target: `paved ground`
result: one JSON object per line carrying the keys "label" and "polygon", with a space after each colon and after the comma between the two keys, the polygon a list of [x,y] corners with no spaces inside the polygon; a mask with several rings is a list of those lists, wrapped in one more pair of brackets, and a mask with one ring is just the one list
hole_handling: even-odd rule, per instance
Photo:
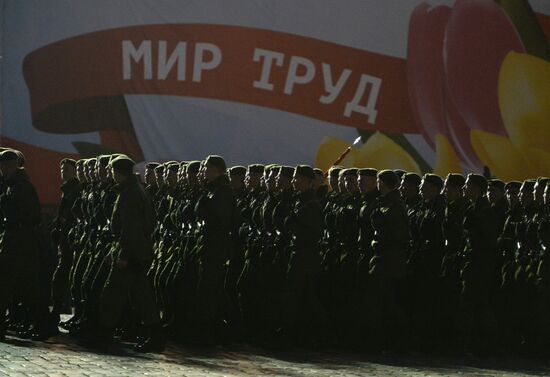
{"label": "paved ground", "polygon": [[170,346],[164,355],[141,355],[124,348],[115,355],[98,354],[83,348],[67,335],[61,335],[49,342],[33,342],[10,338],[5,344],[0,343],[0,376],[192,376],[353,376],[507,376],[550,375],[550,360],[544,361],[499,359],[471,360],[417,357],[401,357],[353,355],[337,355],[326,352],[321,353],[301,352],[296,351],[283,354],[266,353],[262,351],[241,347],[222,348],[214,350],[191,350]]}

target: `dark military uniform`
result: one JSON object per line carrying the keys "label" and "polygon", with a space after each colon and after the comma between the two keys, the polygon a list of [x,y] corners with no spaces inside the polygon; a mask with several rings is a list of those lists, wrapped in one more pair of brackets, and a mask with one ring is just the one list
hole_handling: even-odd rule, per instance
{"label": "dark military uniform", "polygon": [[506,219],[501,233],[498,239],[498,258],[500,261],[500,276],[499,280],[500,284],[496,296],[496,312],[499,328],[500,339],[505,347],[509,347],[513,345],[521,343],[521,331],[516,320],[518,311],[516,304],[519,293],[515,278],[515,274],[517,267],[516,256],[518,247],[516,230],[522,221],[523,212],[521,207],[518,202],[516,205],[508,209]]}
{"label": "dark military uniform", "polygon": [[542,253],[537,271],[537,294],[535,310],[536,312],[536,322],[537,333],[535,337],[536,345],[542,349],[548,349],[550,341],[550,209],[547,205],[540,217],[538,233],[542,251]]}
{"label": "dark military uniform", "polygon": [[[359,256],[357,264],[356,281],[357,302],[356,325],[363,330],[368,330],[368,324],[364,322],[368,317],[368,313],[371,297],[369,297],[369,277],[370,261],[373,257],[372,244],[374,237],[374,230],[371,220],[372,213],[376,208],[379,195],[379,190],[373,190],[363,194],[361,198],[361,205],[358,218],[359,232],[358,242]],[[361,336],[363,331],[359,331],[357,336]]]}
{"label": "dark military uniform", "polygon": [[4,217],[3,226],[4,230],[3,243],[0,256],[0,337],[6,330],[2,328],[5,322],[4,318],[6,309],[16,290],[25,304],[33,311],[35,321],[42,320],[37,317],[38,296],[39,256],[37,233],[37,229],[40,222],[40,206],[37,193],[23,168],[19,168],[5,179],[6,189],[0,198],[0,208]]}
{"label": "dark military uniform", "polygon": [[378,190],[374,190],[362,195],[358,221],[359,229],[359,235],[358,239],[359,249],[358,272],[357,273],[360,281],[358,281],[359,286],[362,286],[364,282],[360,279],[366,278],[368,275],[370,261],[373,256],[372,249],[372,243],[374,236],[374,228],[372,227],[371,218],[372,213],[376,207],[379,194]]}
{"label": "dark military uniform", "polygon": [[231,254],[231,233],[234,229],[233,224],[237,208],[234,193],[225,174],[206,184],[206,191],[199,200],[195,209],[198,219],[202,224],[197,242],[197,252],[199,259],[199,276],[197,294],[198,327],[207,334],[214,332],[216,323],[220,318],[220,310],[225,299],[223,292],[223,287],[226,268],[226,264]]}
{"label": "dark military uniform", "polygon": [[[149,198],[135,176],[130,176],[116,187],[118,195],[113,212],[111,223],[112,230],[115,237],[116,246],[110,251],[113,262],[101,299],[100,316],[100,325],[106,329],[114,329],[120,317],[129,295],[145,326],[153,327],[159,325],[160,319],[149,280],[147,276],[147,271],[150,266],[152,259],[153,208]],[[121,267],[117,264],[118,260],[127,261],[127,267]]]}
{"label": "dark military uniform", "polygon": [[409,223],[405,207],[398,191],[394,190],[379,197],[378,204],[371,216],[372,225],[375,231],[374,238],[372,243],[373,255],[370,272],[372,285],[371,289],[372,295],[372,308],[370,321],[372,338],[378,345],[395,347],[406,336],[407,320],[402,304],[402,290],[406,272],[407,250],[409,242]]}
{"label": "dark military uniform", "polygon": [[326,322],[326,316],[318,299],[317,283],[320,270],[320,254],[319,245],[323,232],[322,211],[316,199],[315,192],[311,189],[298,194],[293,210],[285,223],[285,227],[292,236],[291,253],[287,275],[287,290],[284,319],[286,328],[295,335],[310,336]]}
{"label": "dark military uniform", "polygon": [[445,205],[443,196],[439,195],[433,199],[422,203],[418,212],[416,220],[417,238],[413,238],[412,247],[408,262],[411,275],[410,279],[412,284],[412,301],[411,310],[412,329],[419,342],[433,342],[437,333],[441,330],[439,324],[440,314],[437,296],[439,295],[438,281],[444,250],[444,238],[442,225],[445,212]]}
{"label": "dark military uniform", "polygon": [[494,213],[486,197],[479,197],[476,202],[470,204],[465,213],[464,228],[466,237],[465,256],[465,263],[461,273],[462,281],[461,304],[461,329],[466,348],[488,346],[496,334],[494,314],[492,310],[490,296],[496,262],[497,242],[497,225]]}
{"label": "dark military uniform", "polygon": [[357,266],[359,258],[359,251],[357,242],[359,235],[359,222],[358,222],[361,203],[361,197],[359,192],[352,194],[345,194],[336,216],[336,225],[338,230],[339,238],[337,269],[336,278],[334,282],[334,291],[336,323],[334,324],[338,330],[340,338],[349,339],[356,336],[356,328],[355,319],[357,308],[357,302],[355,299],[357,284]]}
{"label": "dark military uniform", "polygon": [[462,284],[460,277],[460,272],[463,266],[463,254],[465,245],[464,224],[464,215],[467,205],[467,200],[461,197],[457,199],[446,203],[445,213],[442,225],[445,242],[444,250],[444,254],[441,265],[441,295],[440,300],[442,317],[441,321],[442,325],[442,333],[448,339],[455,339],[456,335],[456,323]]}
{"label": "dark military uniform", "polygon": [[58,265],[53,277],[52,286],[53,313],[59,315],[68,299],[69,287],[69,275],[71,267],[73,263],[74,246],[69,239],[69,233],[75,224],[76,220],[73,214],[72,209],[75,201],[80,194],[81,186],[78,180],[75,178],[64,183],[61,188],[62,192],[62,197],[55,223],[55,230],[58,248]]}
{"label": "dark military uniform", "polygon": [[260,213],[264,198],[267,194],[261,188],[257,188],[249,193],[247,201],[248,205],[241,213],[243,222],[239,231],[241,236],[245,242],[245,251],[243,268],[237,282],[237,288],[239,299],[239,304],[243,319],[244,324],[248,332],[253,332],[261,326],[259,309],[264,296],[261,287],[260,257],[262,249],[262,242],[258,227],[261,221]]}
{"label": "dark military uniform", "polygon": [[534,306],[536,299],[536,269],[534,266],[537,262],[540,251],[537,232],[538,228],[539,208],[535,202],[523,206],[522,220],[517,224],[516,233],[516,241],[518,246],[516,260],[516,266],[514,278],[514,283],[516,288],[514,317],[519,329],[520,336],[530,342],[535,335],[534,332],[535,314]]}

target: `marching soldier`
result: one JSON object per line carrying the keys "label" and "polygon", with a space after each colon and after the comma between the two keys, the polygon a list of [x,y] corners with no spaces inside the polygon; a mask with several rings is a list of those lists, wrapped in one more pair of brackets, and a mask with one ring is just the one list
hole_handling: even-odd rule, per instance
{"label": "marching soldier", "polygon": [[220,310],[225,298],[223,294],[223,287],[226,270],[226,264],[231,254],[231,233],[234,229],[235,212],[237,211],[235,197],[230,185],[226,172],[226,164],[222,157],[211,155],[206,159],[204,164],[205,192],[196,205],[195,210],[198,220],[201,224],[199,237],[197,241],[197,253],[199,257],[199,277],[197,289],[198,300],[197,305],[197,310],[199,314],[197,318],[199,322],[197,327],[201,330],[206,342],[214,340],[209,335],[215,336],[218,323],[220,319]]}
{"label": "marching soldier", "polygon": [[441,193],[443,186],[443,181],[439,176],[432,174],[425,174],[422,180],[421,187],[421,193],[423,200],[418,212],[416,223],[417,232],[412,241],[412,247],[408,262],[412,287],[412,329],[419,347],[427,347],[432,346],[437,334],[441,329],[438,322],[440,315],[438,303],[438,280],[444,252],[444,237],[442,225],[445,212],[445,206],[444,199]]}
{"label": "marching soldier", "polygon": [[491,304],[491,290],[496,262],[498,227],[495,215],[486,196],[487,188],[487,181],[483,176],[475,174],[469,174],[464,187],[464,195],[469,202],[464,218],[464,227],[466,244],[465,249],[465,262],[461,272],[462,283],[461,302],[461,330],[466,351],[487,351],[489,346],[494,344],[496,332],[494,315]]}
{"label": "marching soldier", "polygon": [[62,197],[54,227],[52,237],[58,249],[58,265],[53,277],[52,284],[52,315],[54,322],[59,323],[59,315],[67,310],[65,308],[69,300],[69,275],[71,267],[73,263],[74,250],[69,237],[69,232],[76,225],[76,220],[72,211],[73,206],[77,198],[80,194],[81,186],[76,175],[76,161],[71,159],[63,159],[60,164],[61,170],[61,175],[63,183],[61,187]]}
{"label": "marching soldier", "polygon": [[386,349],[403,346],[407,335],[408,321],[404,311],[402,296],[404,280],[406,276],[407,251],[410,237],[408,219],[405,206],[398,190],[399,182],[397,175],[392,170],[381,170],[377,176],[377,184],[380,195],[376,208],[372,211],[371,220],[375,232],[372,244],[373,257],[370,262],[371,268],[369,272],[372,287],[371,314],[369,322],[372,340]]}
{"label": "marching soldier", "polygon": [[493,179],[488,182],[488,192],[487,196],[495,214],[497,218],[498,232],[499,236],[501,234],[506,220],[506,215],[508,208],[508,203],[505,196],[505,183],[502,181],[497,179]]}
{"label": "marching soldier", "polygon": [[296,167],[293,182],[294,188],[297,192],[296,202],[292,211],[285,222],[285,228],[292,235],[291,252],[287,275],[287,290],[285,306],[284,322],[286,330],[298,340],[312,339],[313,335],[326,323],[326,316],[318,300],[317,285],[320,269],[320,255],[319,244],[321,240],[323,231],[322,212],[313,189],[313,183],[315,179],[315,173],[310,166],[301,165]]}
{"label": "marching soldier", "polygon": [[516,255],[518,250],[517,244],[516,231],[523,218],[523,212],[519,200],[519,193],[522,183],[513,181],[506,184],[505,187],[506,198],[508,202],[508,209],[506,213],[506,218],[503,229],[498,239],[498,255],[497,257],[500,262],[500,277],[498,281],[500,284],[496,297],[496,313],[499,326],[500,339],[504,347],[510,349],[515,345],[520,344],[522,340],[521,329],[516,321],[518,309],[516,305],[518,298],[518,287],[516,283],[515,274],[517,267]]}
{"label": "marching soldier", "polygon": [[118,194],[112,216],[111,227],[117,244],[117,248],[112,248],[109,257],[111,261],[110,271],[100,300],[100,325],[104,336],[103,341],[108,341],[120,318],[128,295],[139,312],[140,319],[149,331],[148,338],[136,345],[135,350],[142,352],[162,352],[164,348],[164,339],[160,327],[160,316],[154,298],[147,272],[153,257],[152,247],[153,217],[153,210],[151,202],[143,187],[133,173],[134,162],[126,156],[119,156],[110,162]]}
{"label": "marching soldier", "polygon": [[35,187],[30,181],[24,167],[20,167],[20,156],[15,150],[5,150],[0,155],[0,171],[3,177],[6,187],[0,198],[0,208],[4,217],[3,224],[4,231],[2,252],[0,256],[0,340],[4,339],[6,331],[5,324],[5,312],[16,290],[25,304],[31,310],[33,325],[29,332],[34,339],[44,339],[44,334],[40,331],[44,324],[45,318],[39,307],[38,295],[39,257],[37,231],[40,221],[40,206],[38,197]]}
{"label": "marching soldier", "polygon": [[462,283],[459,275],[463,265],[463,255],[465,244],[464,225],[464,216],[467,205],[467,202],[463,194],[463,187],[465,183],[465,179],[461,174],[451,173],[447,175],[444,185],[443,192],[446,200],[444,217],[442,225],[445,247],[440,271],[441,281],[441,294],[440,298],[441,302],[442,324],[442,335],[448,339],[456,339],[456,326]]}

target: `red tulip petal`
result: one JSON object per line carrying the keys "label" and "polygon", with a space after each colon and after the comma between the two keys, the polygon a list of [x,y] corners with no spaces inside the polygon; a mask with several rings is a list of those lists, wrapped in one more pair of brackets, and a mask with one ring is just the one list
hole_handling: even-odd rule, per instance
{"label": "red tulip petal", "polygon": [[446,101],[447,111],[447,119],[449,139],[455,150],[458,156],[464,164],[467,170],[480,171],[483,165],[479,160],[471,144],[470,137],[470,130],[453,103],[447,95]]}
{"label": "red tulip petal", "polygon": [[470,128],[482,130],[501,135],[507,135],[500,114],[497,94],[499,69],[506,54],[511,51],[524,52],[524,48],[519,35],[507,15],[494,0],[457,0],[453,8],[447,28],[445,37],[444,54],[446,77],[450,95],[458,110]]}
{"label": "red tulip petal", "polygon": [[416,121],[423,136],[431,146],[435,148],[435,138],[438,133],[448,135],[447,131],[444,98],[445,85],[443,55],[443,43],[446,27],[451,11],[449,7],[445,6],[430,7],[427,3],[422,3],[415,8],[410,17],[407,53],[407,74],[410,104]]}

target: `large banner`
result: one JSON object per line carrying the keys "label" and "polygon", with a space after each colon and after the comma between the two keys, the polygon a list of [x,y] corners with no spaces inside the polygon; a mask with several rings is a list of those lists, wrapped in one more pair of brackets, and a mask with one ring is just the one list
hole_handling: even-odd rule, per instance
{"label": "large banner", "polygon": [[83,0],[70,2],[58,0],[1,0],[1,143],[24,151],[28,168],[44,203],[55,203],[59,196],[58,160],[66,156],[82,158],[117,152],[126,153],[137,161],[196,160],[213,153],[223,155],[230,165],[255,163],[310,164],[326,169],[358,136],[362,137],[342,164],[348,166],[403,169],[420,173],[479,172],[487,165],[494,176],[508,181],[550,174],[550,1],[544,0],[406,0],[198,0]]}

